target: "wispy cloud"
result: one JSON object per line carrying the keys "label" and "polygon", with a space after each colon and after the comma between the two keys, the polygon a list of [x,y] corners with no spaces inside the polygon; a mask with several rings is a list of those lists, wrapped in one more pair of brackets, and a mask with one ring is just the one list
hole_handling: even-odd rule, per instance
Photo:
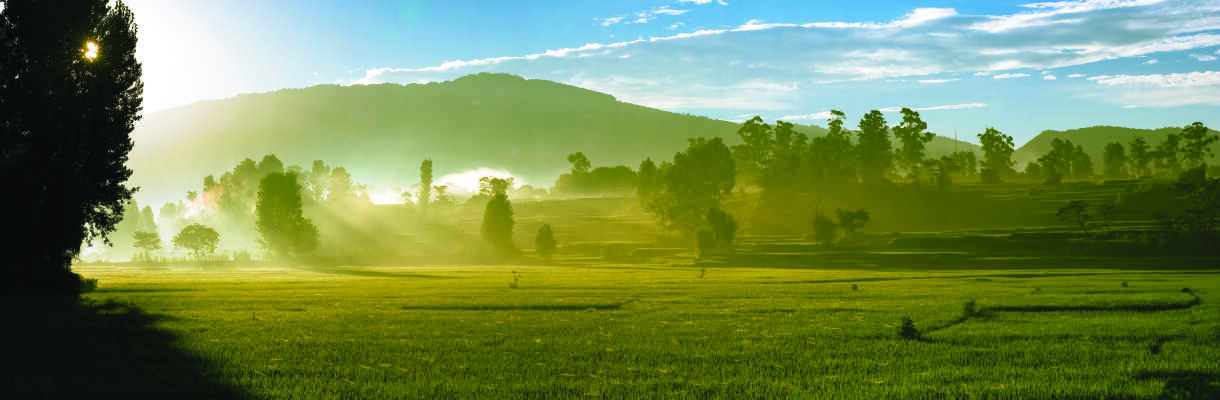
{"label": "wispy cloud", "polygon": [[1002,74],[993,75],[993,79],[1009,79],[1029,77],[1031,75],[1024,73],[1006,73]]}
{"label": "wispy cloud", "polygon": [[1167,107],[1197,104],[1220,105],[1220,71],[1202,71],[1200,72],[1136,75],[1105,75],[1087,78],[1114,91],[1099,94],[1104,100],[1134,107]]}
{"label": "wispy cloud", "polygon": [[829,119],[831,116],[830,111],[822,111],[815,113],[810,114],[794,115],[789,115],[778,118],[778,120],[789,121],[823,121]]}
{"label": "wispy cloud", "polygon": [[1213,55],[1199,54],[1190,54],[1189,56],[1194,59],[1198,61],[1203,62],[1214,61],[1218,59],[1218,57]]}
{"label": "wispy cloud", "polygon": [[966,28],[993,33],[1000,33],[1015,30],[1058,24],[1078,24],[1085,21],[1077,15],[1096,11],[1120,8],[1145,6],[1160,3],[1165,0],[1086,0],[1082,1],[1058,1],[1026,4],[1022,6],[1036,11],[1000,16],[991,16],[985,21],[972,24]]}
{"label": "wispy cloud", "polygon": [[1055,80],[1058,78],[1054,75],[1053,75],[1047,74],[1049,75],[1043,75],[1042,78],[1044,80]]}
{"label": "wispy cloud", "polygon": [[693,3],[698,5],[702,5],[711,3],[714,1],[721,5],[728,5],[724,0],[678,0],[678,2],[683,3]]}
{"label": "wispy cloud", "polygon": [[1156,59],[1150,59],[1146,61],[1145,60],[1144,64],[1154,65],[1160,62]]}
{"label": "wispy cloud", "polygon": [[938,84],[951,82],[960,80],[957,78],[951,78],[949,79],[925,79],[917,80],[918,83],[927,84]]}
{"label": "wispy cloud", "polygon": [[[965,103],[963,104],[942,105],[925,107],[913,107],[912,110],[917,111],[957,110],[988,107],[986,103]],[[883,112],[899,112],[903,107],[898,106],[896,107],[887,107],[879,110]]]}
{"label": "wispy cloud", "polygon": [[664,5],[657,8],[650,10],[636,12],[629,15],[601,18],[594,18],[601,26],[606,27],[620,23],[629,24],[641,24],[650,22],[660,16],[675,16],[684,14],[690,11],[689,9],[674,9],[667,5]]}

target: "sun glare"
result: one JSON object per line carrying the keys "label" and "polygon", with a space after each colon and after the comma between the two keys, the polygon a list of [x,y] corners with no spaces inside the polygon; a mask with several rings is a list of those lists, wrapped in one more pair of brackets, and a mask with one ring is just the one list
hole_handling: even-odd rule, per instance
{"label": "sun glare", "polygon": [[402,194],[402,190],[395,188],[386,189],[382,188],[383,189],[370,190],[368,193],[369,199],[375,204],[402,204],[405,202]]}
{"label": "sun glare", "polygon": [[522,182],[506,170],[500,170],[483,167],[483,168],[445,175],[436,181],[435,185],[447,185],[452,193],[474,193],[478,192],[479,186],[479,180],[484,177],[511,178],[515,179],[514,186],[519,186]]}
{"label": "sun glare", "polygon": [[84,57],[89,60],[93,60],[97,58],[99,49],[99,47],[94,41],[86,42],[84,52]]}

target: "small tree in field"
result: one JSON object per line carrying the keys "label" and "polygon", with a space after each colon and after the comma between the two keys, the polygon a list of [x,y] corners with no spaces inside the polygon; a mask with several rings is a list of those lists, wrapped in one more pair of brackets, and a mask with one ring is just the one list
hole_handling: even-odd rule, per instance
{"label": "small tree in field", "polygon": [[1082,200],[1072,200],[1058,210],[1057,215],[1062,222],[1070,222],[1078,224],[1082,230],[1087,234],[1089,232],[1087,224],[1094,218],[1086,212],[1089,206],[1087,202]]}
{"label": "small tree in field", "polygon": [[315,250],[319,243],[319,232],[311,221],[303,216],[301,190],[296,173],[292,172],[285,173],[273,172],[262,178],[260,182],[255,212],[256,216],[256,224],[261,237],[260,241],[266,249],[276,255],[286,257]]}
{"label": "small tree in field", "polygon": [[721,247],[728,248],[733,242],[738,226],[733,216],[723,211],[716,206],[708,210],[707,220],[715,236],[717,245]]}
{"label": "small tree in field", "polygon": [[715,235],[710,229],[701,229],[696,234],[696,243],[699,258],[704,258],[713,251],[716,246],[716,240]]}
{"label": "small tree in field", "polygon": [[553,235],[552,227],[548,224],[544,224],[538,229],[535,240],[535,250],[536,254],[546,260],[550,260],[556,249],[557,243]]}
{"label": "small tree in field", "polygon": [[839,220],[839,227],[843,229],[846,236],[854,237],[857,231],[863,229],[866,223],[870,221],[871,217],[869,212],[863,209],[853,211],[847,210],[837,209],[836,214]]}
{"label": "small tree in field", "polygon": [[499,251],[508,252],[515,251],[512,236],[515,223],[513,207],[505,192],[495,192],[487,202],[483,216],[481,227],[481,236],[487,244]]}
{"label": "small tree in field", "polygon": [[146,258],[154,251],[161,249],[161,239],[157,233],[141,231],[133,232],[133,247],[143,250]]}
{"label": "small tree in field", "polygon": [[830,218],[818,213],[812,222],[812,226],[814,231],[815,240],[823,244],[833,244],[837,237],[838,225],[833,222]]}
{"label": "small tree in field", "polygon": [[219,235],[214,229],[200,224],[194,223],[185,227],[172,239],[172,243],[177,247],[186,249],[191,251],[193,257],[197,260],[201,260],[204,256],[212,254],[215,250],[219,241]]}

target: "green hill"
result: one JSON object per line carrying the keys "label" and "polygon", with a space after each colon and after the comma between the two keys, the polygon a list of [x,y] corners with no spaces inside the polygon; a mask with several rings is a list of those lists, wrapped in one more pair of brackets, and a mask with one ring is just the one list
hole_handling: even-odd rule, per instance
{"label": "green hill", "polygon": [[[1114,142],[1120,142],[1126,147],[1130,141],[1137,136],[1141,136],[1153,147],[1161,143],[1168,134],[1176,134],[1182,132],[1182,127],[1167,127],[1156,129],[1143,129],[1109,126],[1094,126],[1062,131],[1050,130],[1044,131],[1031,140],[1020,147],[1014,154],[1014,158],[1018,163],[1018,168],[1027,163],[1036,159],[1050,150],[1052,141],[1056,138],[1070,140],[1073,144],[1081,145],[1093,160],[1096,165],[1100,167],[1105,145]],[[1220,142],[1212,146],[1215,153],[1220,154]]]}
{"label": "green hill", "polygon": [[[423,84],[352,86],[323,85],[300,89],[289,89],[204,102],[149,114],[138,124],[129,165],[134,169],[133,183],[142,187],[139,197],[147,203],[181,198],[186,190],[197,190],[204,176],[224,171],[246,157],[257,158],[272,152],[286,163],[307,166],[315,159],[346,167],[358,181],[381,188],[407,187],[418,181],[418,165],[424,157],[434,158],[436,176],[484,167],[508,170],[530,184],[549,187],[569,167],[564,156],[581,150],[597,165],[620,164],[635,166],[645,157],[666,158],[685,147],[687,137],[718,136],[737,144],[736,123],[685,114],[679,114],[622,102],[609,95],[546,80],[532,80],[505,74],[477,74],[445,82]],[[929,155],[937,156],[955,148],[952,139],[939,138],[931,144]],[[824,135],[825,128],[803,125],[799,129],[811,135]],[[961,149],[974,147],[961,142]]]}

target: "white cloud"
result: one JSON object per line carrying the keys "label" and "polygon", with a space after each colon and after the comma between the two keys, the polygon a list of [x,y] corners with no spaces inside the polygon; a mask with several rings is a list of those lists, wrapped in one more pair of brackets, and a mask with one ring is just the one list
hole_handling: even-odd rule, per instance
{"label": "white cloud", "polygon": [[950,79],[927,79],[917,80],[918,83],[927,84],[938,84],[956,81],[960,80],[957,78],[952,78]]}
{"label": "white cloud", "polygon": [[[976,108],[983,108],[988,106],[984,103],[965,103],[963,104],[942,105],[925,107],[916,107],[911,109],[915,111],[926,111],[949,110],[971,109]],[[899,112],[904,107],[886,107],[879,110],[883,112]]]}
{"label": "white cloud", "polygon": [[1084,21],[1079,18],[1062,18],[1063,16],[1079,14],[1102,10],[1121,8],[1146,6],[1160,3],[1165,0],[1084,0],[1082,1],[1060,1],[1025,4],[1023,7],[1034,9],[1037,11],[1001,16],[990,16],[987,21],[976,23],[967,27],[968,29],[994,33],[1000,33],[1008,31],[1057,24],[1077,24]]}
{"label": "white cloud", "polygon": [[1006,79],[1021,78],[1028,77],[1031,75],[1024,73],[1006,73],[1004,74],[998,74],[993,76],[993,79]]}
{"label": "white cloud", "polygon": [[1164,87],[1191,87],[1220,85],[1220,71],[1205,71],[1201,72],[1139,75],[1104,75],[1091,77],[1087,80],[1110,86],[1127,86],[1134,85]]}
{"label": "white cloud", "polygon": [[683,3],[693,3],[698,5],[702,5],[710,3],[714,1],[721,5],[728,5],[724,0],[678,0],[678,2]]}
{"label": "white cloud", "polygon": [[1055,80],[1058,78],[1054,75],[1043,75],[1042,78],[1044,80]]}
{"label": "white cloud", "polygon": [[670,30],[675,30],[679,28],[685,24],[682,22],[676,22],[678,23],[671,24],[669,27]]}
{"label": "white cloud", "polygon": [[791,115],[785,116],[778,118],[778,120],[791,121],[812,121],[825,120],[829,119],[831,115],[829,111],[823,111],[815,113],[800,115]]}
{"label": "white cloud", "polygon": [[1220,71],[1204,71],[1200,72],[1138,75],[1106,75],[1087,78],[1110,89],[1098,95],[1103,101],[1116,102],[1130,108],[1140,107],[1160,108],[1195,104],[1220,105]]}
{"label": "white cloud", "polygon": [[1143,63],[1145,64],[1153,65],[1158,63],[1160,62],[1156,59],[1150,59],[1146,61]]}
{"label": "white cloud", "polygon": [[604,27],[613,25],[618,23],[622,21],[624,17],[611,17],[607,18],[594,19],[601,22],[598,23]]}
{"label": "white cloud", "polygon": [[1075,73],[1074,74],[1070,74],[1066,77],[1071,78],[1081,78],[1085,76],[1083,74]]}
{"label": "white cloud", "polygon": [[672,9],[667,6],[662,6],[652,12],[652,14],[657,15],[681,15],[689,11],[685,9]]}
{"label": "white cloud", "polygon": [[1189,57],[1193,58],[1198,61],[1202,62],[1213,61],[1217,60],[1218,58],[1217,56],[1202,54],[1190,54]]}

